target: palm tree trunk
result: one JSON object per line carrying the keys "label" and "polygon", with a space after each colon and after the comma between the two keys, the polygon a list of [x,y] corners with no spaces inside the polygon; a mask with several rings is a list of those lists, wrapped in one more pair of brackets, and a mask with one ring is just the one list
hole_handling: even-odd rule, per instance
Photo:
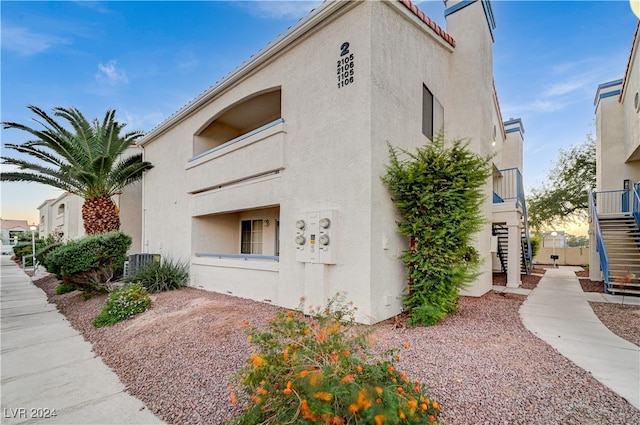
{"label": "palm tree trunk", "polygon": [[85,200],[82,207],[82,215],[85,231],[88,235],[120,230],[120,221],[117,207],[110,196],[104,196],[94,200]]}

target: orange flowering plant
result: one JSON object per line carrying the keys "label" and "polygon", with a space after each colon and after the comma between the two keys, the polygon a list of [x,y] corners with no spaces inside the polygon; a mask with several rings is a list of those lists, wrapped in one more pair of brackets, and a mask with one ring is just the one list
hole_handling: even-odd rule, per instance
{"label": "orange flowering plant", "polygon": [[[231,403],[247,402],[246,408],[240,416],[233,419],[231,423],[244,425],[265,424],[323,424],[334,425],[357,424],[439,424],[440,405],[426,394],[421,383],[410,381],[404,372],[398,371],[395,366],[398,357],[396,348],[381,355],[373,353],[370,332],[354,323],[354,309],[337,302],[341,298],[337,296],[329,300],[325,308],[310,309],[309,315],[303,314],[303,304],[298,311],[279,312],[266,329],[260,329],[247,325],[248,340],[256,345],[256,350],[247,361],[247,365],[231,378],[230,399]],[[381,360],[388,355],[389,360]]]}

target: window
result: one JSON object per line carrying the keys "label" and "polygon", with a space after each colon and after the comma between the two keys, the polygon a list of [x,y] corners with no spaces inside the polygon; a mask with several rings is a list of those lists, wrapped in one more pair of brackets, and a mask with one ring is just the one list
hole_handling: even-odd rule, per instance
{"label": "window", "polygon": [[434,126],[434,97],[430,90],[423,83],[422,118],[422,132],[425,136],[431,140],[433,140]]}
{"label": "window", "polygon": [[262,254],[263,228],[263,220],[241,220],[241,254]]}

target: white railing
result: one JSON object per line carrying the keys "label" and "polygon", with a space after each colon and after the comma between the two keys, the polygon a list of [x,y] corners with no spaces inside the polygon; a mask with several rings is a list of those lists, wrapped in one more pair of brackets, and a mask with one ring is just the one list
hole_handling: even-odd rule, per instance
{"label": "white railing", "polygon": [[593,192],[595,210],[598,215],[615,214],[631,214],[631,195],[630,190],[612,190],[610,191],[605,191]]}

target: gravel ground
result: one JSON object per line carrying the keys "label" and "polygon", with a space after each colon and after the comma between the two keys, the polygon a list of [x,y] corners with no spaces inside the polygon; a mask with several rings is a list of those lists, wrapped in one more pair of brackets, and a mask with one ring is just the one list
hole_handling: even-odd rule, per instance
{"label": "gravel ground", "polygon": [[[507,294],[502,296],[491,292],[480,298],[462,297],[458,314],[430,328],[407,328],[389,320],[372,327],[381,349],[409,342],[411,348],[402,351],[402,360],[399,365],[411,378],[429,384],[429,395],[439,401],[443,407],[442,420],[447,424],[640,424],[640,412],[525,329],[520,320],[518,310],[525,297]],[[96,296],[85,302],[79,292],[55,295],[55,281],[49,277],[36,282],[74,326],[93,344],[94,350],[116,372],[132,394],[138,397],[160,418],[172,424],[224,424],[227,418],[237,413],[238,408],[228,402],[228,377],[241,367],[250,353],[250,348],[240,324],[247,319],[256,324],[265,323],[278,309],[272,306],[191,288],[153,295],[153,308],[131,320],[106,328],[94,329],[90,322],[100,311],[106,296]]]}

